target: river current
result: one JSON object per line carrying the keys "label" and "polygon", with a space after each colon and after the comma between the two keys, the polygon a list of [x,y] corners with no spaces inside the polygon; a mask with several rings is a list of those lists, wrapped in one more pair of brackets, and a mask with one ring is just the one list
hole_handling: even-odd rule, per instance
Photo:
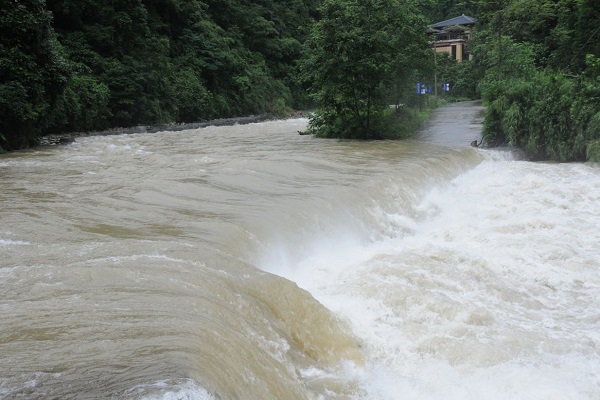
{"label": "river current", "polygon": [[507,151],[472,148],[470,142],[481,136],[476,104],[440,108],[415,140],[364,142],[325,140],[297,134],[307,126],[306,118],[175,132],[83,137],[68,145],[0,155],[0,399],[286,399],[600,400],[600,166],[584,163],[561,164],[528,162]]}

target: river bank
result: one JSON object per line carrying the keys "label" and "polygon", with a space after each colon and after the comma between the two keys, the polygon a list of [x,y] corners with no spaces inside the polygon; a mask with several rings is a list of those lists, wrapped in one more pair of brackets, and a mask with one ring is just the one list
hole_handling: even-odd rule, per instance
{"label": "river bank", "polygon": [[[69,132],[45,135],[38,138],[32,143],[31,148],[69,144],[75,142],[78,137],[105,136],[163,132],[177,132],[186,130],[203,128],[211,126],[227,126],[242,125],[273,120],[280,120],[300,118],[307,118],[314,111],[310,110],[291,110],[284,115],[264,114],[227,118],[222,118],[205,121],[201,121],[190,123],[175,123],[160,125],[140,125],[129,127],[118,127],[97,131],[89,131]],[[431,112],[440,108],[440,104],[436,104],[420,112],[415,126],[409,122],[408,126],[395,126],[396,130],[399,130],[398,138],[406,138],[416,135],[421,135],[423,130],[427,131]],[[459,103],[451,107],[460,107],[460,103],[469,108],[477,104],[477,116],[473,117],[474,126],[482,122],[484,109],[480,101],[468,101]],[[0,147],[0,154],[4,151]]]}
{"label": "river bank", "polygon": [[176,132],[185,130],[196,129],[212,126],[226,126],[241,125],[271,120],[295,118],[301,118],[308,115],[310,111],[293,111],[282,117],[278,117],[271,114],[267,114],[253,115],[241,117],[225,118],[190,123],[170,124],[151,126],[141,125],[130,127],[118,127],[100,131],[80,132],[71,132],[45,135],[35,140],[33,147],[48,146],[73,143],[77,138],[93,136],[107,136],[127,134],[152,133],[161,132]]}

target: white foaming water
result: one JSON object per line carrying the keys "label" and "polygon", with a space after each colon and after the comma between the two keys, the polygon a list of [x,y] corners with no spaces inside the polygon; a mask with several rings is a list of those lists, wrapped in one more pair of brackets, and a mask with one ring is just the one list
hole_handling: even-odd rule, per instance
{"label": "white foaming water", "polygon": [[[599,399],[599,238],[600,168],[582,164],[539,164],[515,161],[512,153],[471,149],[469,143],[476,130],[463,132],[455,147],[452,134],[432,127],[424,139],[402,142],[359,142],[322,140],[296,134],[307,126],[303,119],[173,133],[84,138],[69,146],[2,156],[0,203],[0,399],[47,398],[204,399]],[[462,119],[467,107],[445,113]],[[308,291],[261,268],[290,278]]]}
{"label": "white foaming water", "polygon": [[137,386],[126,392],[123,397],[132,399],[153,400],[215,400],[217,399],[205,389],[200,386],[195,382],[191,380],[183,380],[179,381],[160,381],[153,384]]}
{"label": "white foaming water", "polygon": [[362,382],[356,398],[381,399],[540,399],[549,400],[600,399],[600,221],[600,169],[596,166],[580,164],[546,164],[507,160],[509,153],[481,152],[485,162],[446,184],[431,190],[421,202],[412,216],[398,215],[394,221],[402,221],[411,229],[370,244],[331,247],[304,260],[285,272],[287,277],[295,281],[350,324],[369,357],[365,367],[348,370],[348,378]]}
{"label": "white foaming water", "polygon": [[12,240],[0,239],[0,246],[24,246],[32,244],[30,242],[22,241],[16,241]]}

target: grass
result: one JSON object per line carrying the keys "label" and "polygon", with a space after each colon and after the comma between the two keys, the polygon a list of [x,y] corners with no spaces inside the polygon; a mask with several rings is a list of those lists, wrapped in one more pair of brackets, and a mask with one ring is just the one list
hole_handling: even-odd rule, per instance
{"label": "grass", "polygon": [[407,139],[415,135],[421,125],[433,110],[441,105],[445,104],[445,100],[438,98],[430,97],[427,105],[420,108],[415,107],[403,106],[396,109],[390,109],[389,114],[386,116],[385,129],[382,135],[384,139],[396,140],[403,139]]}

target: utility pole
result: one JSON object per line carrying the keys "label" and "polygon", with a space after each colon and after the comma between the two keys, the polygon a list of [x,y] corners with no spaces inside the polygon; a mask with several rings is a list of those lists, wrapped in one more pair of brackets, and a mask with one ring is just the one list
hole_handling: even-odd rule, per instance
{"label": "utility pole", "polygon": [[435,47],[434,48],[434,93],[437,98],[437,51]]}

